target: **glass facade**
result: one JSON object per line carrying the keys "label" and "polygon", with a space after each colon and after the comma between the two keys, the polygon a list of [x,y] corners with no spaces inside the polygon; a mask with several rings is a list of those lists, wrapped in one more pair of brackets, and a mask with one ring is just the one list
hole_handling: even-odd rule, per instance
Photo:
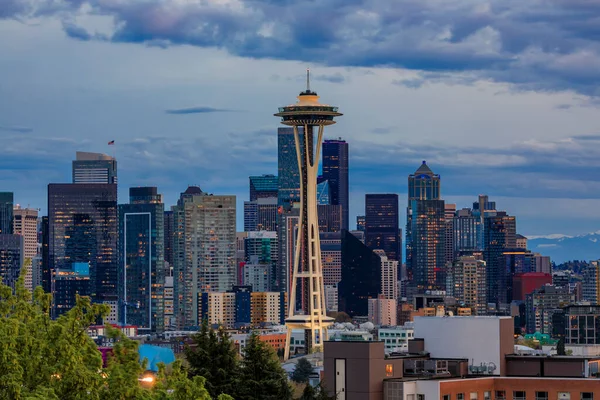
{"label": "glass facade", "polygon": [[71,309],[76,303],[76,299],[77,295],[82,296],[92,296],[89,265],[87,262],[74,262],[70,267],[63,269],[55,269],[52,281],[53,305],[53,317],[57,318]]}
{"label": "glass facade", "polygon": [[0,234],[0,278],[3,283],[14,289],[16,283],[19,278],[24,259],[23,255],[24,251],[24,243],[22,235],[4,234]]}
{"label": "glass facade", "polygon": [[[294,202],[300,202],[300,176],[296,151],[293,128],[278,128],[278,205],[288,209]],[[298,127],[300,146],[302,152],[304,142],[302,129]]]}
{"label": "glass facade", "polygon": [[341,280],[338,285],[339,310],[347,313],[351,316],[364,316],[368,315],[368,299],[373,298],[377,298],[381,290],[381,258],[348,231],[342,231],[341,250],[342,257],[341,276]]}
{"label": "glass facade", "polygon": [[399,224],[399,216],[398,195],[394,194],[367,194],[365,197],[365,244],[372,250],[379,249],[384,251],[390,260],[394,260],[401,261],[402,257]]}
{"label": "glass facade", "polygon": [[264,175],[260,176],[249,176],[249,197],[250,201],[254,201],[260,198],[266,198],[277,197],[278,193],[278,177],[274,175]]}
{"label": "glass facade", "polygon": [[[486,213],[484,220],[484,259],[487,265],[488,292],[488,303],[498,303],[503,298],[499,298],[501,273],[502,269],[500,265],[501,255],[508,249],[512,249],[516,247],[516,221],[515,217],[506,215],[505,212],[494,212]],[[505,292],[505,287],[501,289]]]}
{"label": "glass facade", "polygon": [[155,332],[161,332],[164,327],[164,284],[167,273],[164,262],[164,205],[155,187],[130,188],[130,204],[119,205],[119,319],[122,323],[136,325],[140,329]]}
{"label": "glass facade", "polygon": [[117,184],[117,162],[113,157],[100,153],[78,152],[76,154],[76,159],[72,163],[72,182],[80,184]]}
{"label": "glass facade", "polygon": [[336,140],[324,140],[322,147],[322,160],[323,158],[322,171],[323,179],[329,182],[330,205],[341,205],[342,213],[342,229],[349,230],[349,172],[348,162],[349,158],[348,149],[348,143],[343,140],[340,139]]}
{"label": "glass facade", "polygon": [[13,234],[13,216],[14,200],[14,196],[12,192],[0,192],[0,234]]}
{"label": "glass facade", "polygon": [[445,269],[445,235],[446,231],[445,212],[445,204],[443,200],[412,200],[410,206],[412,212],[411,227],[411,231],[413,240],[412,249],[411,267],[413,275],[413,280],[416,284],[427,288],[438,289],[444,288],[446,284]]}
{"label": "glass facade", "polygon": [[92,299],[97,302],[113,301],[117,299],[118,264],[117,251],[118,226],[117,221],[117,184],[49,184],[48,189],[48,273],[54,277],[54,269],[69,270],[74,263],[88,263]]}

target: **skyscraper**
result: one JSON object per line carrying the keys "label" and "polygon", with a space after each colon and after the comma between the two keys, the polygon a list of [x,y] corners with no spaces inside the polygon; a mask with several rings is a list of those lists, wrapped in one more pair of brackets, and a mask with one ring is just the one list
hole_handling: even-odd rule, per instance
{"label": "skyscraper", "polygon": [[10,234],[0,234],[0,281],[4,284],[9,286],[14,289],[24,262],[23,253],[24,244],[22,236]]}
{"label": "skyscraper", "polygon": [[129,204],[119,204],[119,297],[120,301],[119,316],[121,323],[137,325],[139,329],[151,332],[161,332],[164,328],[164,288],[166,273],[164,261],[164,205],[156,187],[136,187],[129,190],[130,200]]}
{"label": "skyscraper", "polygon": [[340,138],[337,140],[325,140],[323,143],[323,160],[322,171],[323,179],[329,181],[330,191],[330,204],[335,205],[341,205],[342,213],[342,229],[349,230],[349,188],[348,143]]}
{"label": "skyscraper", "polygon": [[516,246],[516,220],[514,216],[509,216],[503,211],[490,211],[484,211],[483,223],[484,222],[483,234],[484,254],[484,259],[487,265],[488,292],[488,303],[498,303],[503,299],[499,297],[500,290],[501,268],[500,264],[501,256],[506,249],[514,249]]}
{"label": "skyscraper", "polygon": [[100,184],[117,184],[117,163],[116,159],[105,154],[99,153],[81,152],[77,151],[76,154],[76,159],[72,163],[72,183],[84,183],[91,184],[95,183]]}
{"label": "skyscraper", "polygon": [[[294,128],[290,127],[278,128],[278,205],[288,209],[294,203],[300,202],[300,176],[296,152],[296,146],[294,136]],[[303,149],[304,136],[302,127],[298,127],[300,148]]]}
{"label": "skyscraper", "polygon": [[88,263],[92,300],[99,302],[117,300],[117,273],[118,269],[117,250],[118,227],[117,220],[117,184],[48,184],[48,272],[52,277],[55,269],[68,270],[73,268],[73,264]]}
{"label": "skyscraper", "polygon": [[474,310],[475,315],[485,315],[487,308],[487,297],[486,292],[487,288],[486,273],[486,265],[484,261],[476,258],[475,256],[460,256],[452,263],[447,272],[447,283],[446,287],[448,296],[454,297],[459,305],[469,307]]}
{"label": "skyscraper", "polygon": [[277,231],[278,215],[277,197],[264,197],[251,201],[244,201],[244,231],[248,232],[253,231]]}
{"label": "skyscraper", "polygon": [[364,231],[366,222],[365,219],[367,218],[363,215],[360,215],[356,217],[356,230],[360,231]]}
{"label": "skyscraper", "polygon": [[414,174],[409,175],[408,180],[408,195],[407,222],[405,235],[406,237],[406,266],[412,265],[412,261],[413,235],[411,230],[412,226],[412,200],[441,200],[441,180],[439,174],[434,174],[432,170],[427,166],[426,161],[423,161],[421,166],[416,170]]}
{"label": "skyscraper", "polygon": [[274,175],[268,174],[267,175],[255,176],[249,176],[249,197],[250,201],[254,201],[260,198],[277,198],[278,194],[278,177]]}
{"label": "skyscraper", "polygon": [[172,268],[173,262],[173,244],[174,224],[174,220],[173,211],[167,209],[164,213],[164,259]]}
{"label": "skyscraper", "polygon": [[33,290],[32,275],[32,264],[31,262],[37,254],[38,250],[38,236],[37,224],[38,220],[38,209],[22,208],[17,204],[14,209],[13,229],[14,233],[23,237],[24,241],[24,246],[23,255],[24,259],[29,260],[27,263],[27,270],[25,273],[25,286],[29,291]]}
{"label": "skyscraper", "polygon": [[445,205],[443,200],[412,200],[410,206],[411,218],[412,254],[410,267],[413,275],[413,280],[416,285],[425,289],[443,289],[446,284],[445,271],[446,265],[445,238],[446,234]]}
{"label": "skyscraper", "polygon": [[180,197],[177,205],[173,207],[175,228],[173,252],[174,264],[174,295],[177,324],[179,328],[198,326],[198,305],[199,294],[205,292],[224,292],[232,289],[237,281],[236,258],[236,196],[207,194],[196,186],[190,186]]}
{"label": "skyscraper", "polygon": [[398,194],[367,194],[365,197],[365,243],[371,250],[382,249],[390,260],[401,261],[402,257],[401,250],[401,237],[399,228],[398,199]]}
{"label": "skyscraper", "polygon": [[242,285],[253,285],[252,291],[271,291],[275,286],[275,278],[278,261],[277,232],[269,231],[256,231],[252,232],[247,232],[247,236],[244,239],[244,249],[246,266],[250,265],[257,266],[250,268],[244,268],[244,272],[250,275],[256,276],[257,274],[251,272],[260,270],[265,272],[265,285],[260,288],[254,284],[242,280]]}
{"label": "skyscraper", "polygon": [[14,200],[14,196],[12,192],[0,192],[0,234],[13,234],[13,216]]}

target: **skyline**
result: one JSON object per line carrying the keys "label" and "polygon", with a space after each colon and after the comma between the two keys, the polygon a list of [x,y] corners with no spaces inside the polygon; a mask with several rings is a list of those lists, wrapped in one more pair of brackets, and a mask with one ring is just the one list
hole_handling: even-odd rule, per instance
{"label": "skyline", "polygon": [[[275,51],[264,44],[237,49],[231,38],[236,29],[251,29],[261,18],[239,25],[247,8],[244,2],[220,2],[213,14],[203,5],[188,3],[190,23],[212,17],[216,26],[230,28],[212,42],[173,33],[190,25],[173,23],[184,19],[182,2],[171,2],[171,24],[162,25],[121,2],[92,2],[98,9],[72,7],[88,2],[53,2],[60,10],[45,9],[42,17],[17,12],[27,1],[14,1],[0,11],[0,35],[12,38],[0,44],[0,72],[6,81],[0,89],[0,131],[4,145],[0,151],[0,191],[15,191],[15,203],[46,210],[46,184],[69,182],[70,166],[77,150],[114,153],[119,163],[119,204],[126,203],[127,187],[156,185],[170,207],[190,183],[211,193],[237,195],[238,229],[242,226],[243,201],[248,199],[248,175],[277,174],[277,124],[271,120],[272,110],[303,89],[304,70],[309,64],[314,74],[314,89],[345,112],[346,119],[326,133],[329,140],[341,137],[350,144],[350,227],[355,226],[355,216],[364,214],[364,193],[398,193],[402,211],[406,208],[407,177],[425,160],[442,178],[442,198],[460,208],[470,206],[479,194],[487,194],[502,209],[517,217],[517,232],[527,235],[582,234],[598,230],[600,222],[600,182],[593,169],[600,166],[596,117],[598,103],[594,87],[598,80],[599,47],[588,24],[575,31],[574,18],[588,19],[600,12],[596,6],[582,2],[545,2],[553,7],[543,13],[539,5],[519,5],[499,13],[499,2],[466,3],[447,16],[442,15],[450,5],[433,7],[433,2],[405,2],[404,14],[381,18],[387,6],[376,2],[351,2],[336,14],[333,26],[351,28],[351,17],[361,17],[353,35],[371,17],[390,39],[412,32],[416,50],[411,54],[402,43],[364,52],[362,62],[348,50],[337,56],[317,50],[343,43],[357,45],[350,33],[345,43],[337,32],[326,40],[332,28],[320,24],[313,37],[284,36],[284,40],[307,47],[305,52],[294,55],[289,45]],[[109,35],[115,15],[130,34]],[[441,27],[428,27],[418,16],[421,10]],[[281,8],[265,2],[255,5],[259,11],[271,10]],[[524,17],[544,28],[533,35]],[[285,16],[273,19],[273,25],[292,26]],[[513,16],[512,38],[501,25]],[[165,39],[180,37],[189,43],[166,43]],[[322,1],[322,8],[333,7],[336,1]],[[109,140],[116,140],[115,148],[104,147]],[[222,10],[239,5],[238,12]],[[592,16],[584,16],[586,4]],[[399,226],[405,227],[404,212]]]}

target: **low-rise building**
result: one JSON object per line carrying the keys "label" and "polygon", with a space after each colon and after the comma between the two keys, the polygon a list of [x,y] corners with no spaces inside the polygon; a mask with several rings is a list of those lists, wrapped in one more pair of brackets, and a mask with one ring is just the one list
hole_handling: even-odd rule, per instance
{"label": "low-rise building", "polygon": [[408,352],[408,346],[409,340],[413,339],[414,331],[412,323],[408,323],[403,326],[385,327],[379,328],[378,333],[378,340],[384,342],[385,346],[385,354],[396,353],[404,353]]}

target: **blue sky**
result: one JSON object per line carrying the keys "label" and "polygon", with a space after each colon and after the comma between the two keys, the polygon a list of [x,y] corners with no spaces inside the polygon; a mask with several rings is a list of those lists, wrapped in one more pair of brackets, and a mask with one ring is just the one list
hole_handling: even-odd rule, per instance
{"label": "blue sky", "polygon": [[[214,193],[238,195],[238,205],[247,198],[248,174],[276,173],[276,108],[293,102],[302,88],[305,67],[312,67],[315,89],[326,103],[338,105],[345,115],[327,133],[327,137],[344,137],[350,144],[351,217],[362,213],[365,192],[398,192],[405,208],[407,177],[424,159],[442,178],[443,197],[465,208],[481,193],[489,194],[504,209],[518,217],[518,231],[526,235],[577,234],[598,230],[600,223],[600,133],[598,129],[600,110],[600,2],[588,0],[485,1],[481,0],[316,0],[312,1],[226,0],[2,0],[0,8],[0,190],[14,191],[18,203],[45,209],[46,183],[70,181],[70,162],[77,150],[113,153],[119,159],[120,201],[126,201],[127,186],[157,185],[170,205],[190,183]],[[116,146],[108,148],[107,141],[116,140]]]}

